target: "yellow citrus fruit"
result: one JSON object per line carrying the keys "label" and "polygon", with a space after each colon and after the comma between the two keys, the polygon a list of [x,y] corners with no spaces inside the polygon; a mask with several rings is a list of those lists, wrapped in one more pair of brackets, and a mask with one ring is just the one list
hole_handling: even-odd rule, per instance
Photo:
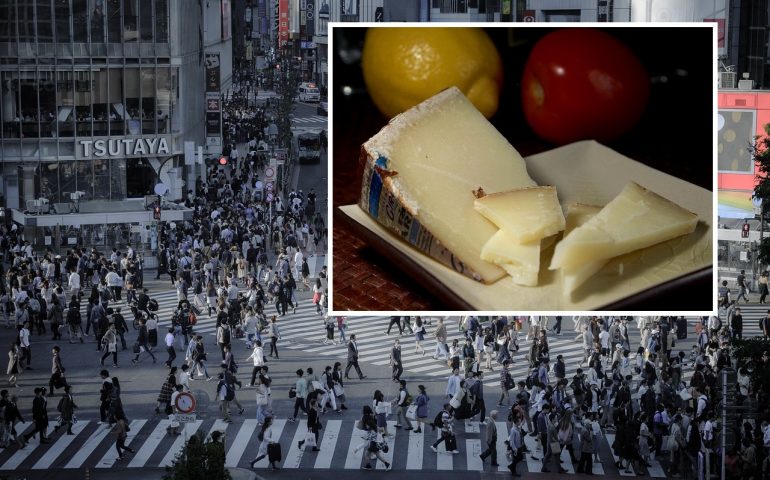
{"label": "yellow citrus fruit", "polygon": [[385,27],[368,29],[362,55],[363,76],[371,98],[383,114],[391,118],[443,90],[452,86],[457,86],[488,119],[496,112],[502,83],[502,63],[496,48],[487,34],[480,28]]}

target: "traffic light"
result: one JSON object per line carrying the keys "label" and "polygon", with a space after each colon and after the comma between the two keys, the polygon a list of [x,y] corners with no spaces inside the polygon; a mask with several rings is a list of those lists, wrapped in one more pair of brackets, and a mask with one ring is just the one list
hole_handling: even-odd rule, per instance
{"label": "traffic light", "polygon": [[221,156],[218,161],[219,165],[221,166],[225,166],[228,164],[228,160],[227,157],[223,156]]}
{"label": "traffic light", "polygon": [[161,220],[161,207],[157,205],[153,207],[153,218],[158,221]]}
{"label": "traffic light", "polygon": [[749,238],[749,235],[750,227],[749,223],[744,223],[742,228],[741,235],[742,238]]}

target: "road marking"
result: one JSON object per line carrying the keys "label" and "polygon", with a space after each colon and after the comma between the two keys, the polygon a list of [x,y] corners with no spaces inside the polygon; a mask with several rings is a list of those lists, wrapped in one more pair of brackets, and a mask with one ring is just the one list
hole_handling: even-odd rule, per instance
{"label": "road marking", "polygon": [[301,421],[290,444],[283,466],[283,468],[291,468],[295,469],[300,468],[302,457],[305,449],[312,449],[312,447],[307,447],[303,445],[303,449],[299,449],[298,442],[304,440],[308,430],[306,421]]}
{"label": "road marking", "polygon": [[246,419],[237,434],[230,448],[227,453],[225,466],[229,468],[237,467],[240,460],[247,446],[249,440],[252,436],[257,426],[257,419]]}
{"label": "road marking", "polygon": [[[442,442],[440,447],[435,448],[443,448],[443,450],[439,449],[436,455],[436,460],[437,470],[453,470],[453,454],[446,449],[446,442]],[[437,439],[441,437],[441,429],[437,429]]]}
{"label": "road marking", "polygon": [[66,464],[64,468],[80,468],[83,464],[104,439],[112,430],[112,427],[107,425],[100,425],[89,438],[77,451],[70,461]]}
{"label": "road marking", "polygon": [[[22,462],[37,448],[40,446],[39,439],[35,443],[31,443],[26,447],[22,449],[18,449],[3,465],[1,469],[4,470],[16,470]],[[49,424],[46,435],[49,439],[54,428],[54,424]],[[30,432],[34,425],[30,428],[25,430],[24,433],[18,431],[17,435],[20,439],[24,434],[25,436],[28,429]]]}
{"label": "road marking", "polygon": [[497,455],[499,466],[497,471],[508,471],[507,466],[508,463],[506,459],[507,447],[505,443],[509,435],[509,430],[506,422],[500,422],[496,422],[497,430]]}
{"label": "road marking", "polygon": [[76,438],[81,431],[91,422],[88,421],[80,421],[71,427],[74,435],[62,434],[54,444],[50,446],[43,456],[38,460],[32,468],[35,469],[43,469],[51,467],[55,461]]}
{"label": "road marking", "polygon": [[[424,444],[424,435],[422,430],[418,433],[413,430],[409,432],[408,453],[406,467],[407,470],[420,470],[423,468]],[[423,424],[419,422],[414,422],[421,428],[427,428],[427,424]]]}
{"label": "road marking", "polygon": [[484,464],[479,456],[483,451],[480,439],[466,439],[466,452],[467,470],[472,471],[484,471]]}
{"label": "road marking", "polygon": [[182,433],[176,436],[176,438],[159,464],[162,467],[171,466],[178,453],[181,451],[187,439],[191,438],[197,431],[204,421],[200,420],[197,420],[194,422],[186,423],[179,425],[184,429]]}
{"label": "road marking", "polygon": [[[542,461],[544,454],[540,445],[539,439],[537,440],[526,433],[523,437],[524,444],[530,452],[525,454],[526,459],[527,469],[530,472],[540,472],[542,468]],[[536,461],[532,456],[536,456],[540,459]]]}
{"label": "road marking", "polygon": [[[388,463],[392,465],[395,446],[395,433],[396,429],[395,427],[396,421],[387,421],[387,432],[394,432],[383,439],[388,446],[388,453],[381,452],[382,456],[385,458]],[[376,470],[385,470],[385,466],[378,458]]]}
{"label": "road marking", "polygon": [[[117,453],[114,448],[110,448],[96,465],[96,468],[108,468],[112,466],[117,459]],[[135,420],[130,423],[130,430],[125,441],[125,445],[129,446],[131,442],[147,421],[148,420]]]}
{"label": "road marking", "polygon": [[314,467],[316,469],[326,469],[330,468],[336,445],[339,438],[339,433],[341,428],[342,422],[341,420],[328,420],[324,426],[324,432],[320,447],[320,452],[317,453],[316,461]]}
{"label": "road marking", "polygon": [[167,435],[166,428],[172,423],[167,419],[158,422],[155,428],[142,445],[140,449],[136,453],[129,463],[127,467],[140,467],[144,466],[161,442]]}
{"label": "road marking", "polygon": [[[613,444],[615,439],[615,435],[607,433],[605,436],[608,445],[613,458],[616,463],[620,461],[620,459],[615,453],[613,448]],[[633,467],[629,464],[628,469],[622,468],[618,469],[621,476],[636,476],[633,470]],[[631,474],[626,472],[626,469],[631,470]]]}
{"label": "road marking", "polygon": [[354,425],[350,438],[351,438],[346,456],[344,469],[359,469],[362,465],[362,457],[366,455],[367,443],[365,439],[366,433],[362,430],[357,429]]}

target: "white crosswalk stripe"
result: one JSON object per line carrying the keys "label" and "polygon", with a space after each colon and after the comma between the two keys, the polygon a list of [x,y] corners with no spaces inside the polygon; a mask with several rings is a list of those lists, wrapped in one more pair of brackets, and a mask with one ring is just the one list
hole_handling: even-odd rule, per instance
{"label": "white crosswalk stripe", "polygon": [[292,122],[297,124],[320,123],[327,123],[327,117],[318,115],[313,116],[298,118],[293,118]]}

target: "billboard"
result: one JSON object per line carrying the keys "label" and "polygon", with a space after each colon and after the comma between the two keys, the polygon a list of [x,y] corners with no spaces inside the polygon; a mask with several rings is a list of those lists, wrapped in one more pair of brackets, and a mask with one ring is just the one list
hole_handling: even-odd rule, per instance
{"label": "billboard", "polygon": [[206,92],[215,92],[219,93],[221,89],[220,72],[220,57],[219,53],[205,53],[205,70]]}
{"label": "billboard", "polygon": [[281,48],[287,44],[289,37],[289,0],[278,0],[278,47]]}

